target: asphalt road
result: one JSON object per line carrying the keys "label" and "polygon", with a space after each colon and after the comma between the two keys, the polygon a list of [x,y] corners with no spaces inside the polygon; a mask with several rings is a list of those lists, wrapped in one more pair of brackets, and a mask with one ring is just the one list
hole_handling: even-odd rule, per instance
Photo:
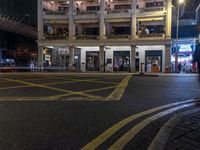
{"label": "asphalt road", "polygon": [[[78,75],[74,76],[66,75],[48,75],[52,78],[46,78],[49,76],[33,75],[29,76],[21,75],[0,75],[0,124],[0,149],[5,150],[57,150],[80,149],[113,125],[131,115],[153,108],[170,103],[183,101],[200,96],[200,81],[198,76],[171,76],[149,77],[143,77],[133,76],[130,80],[128,85],[123,95],[119,101],[115,99],[104,101],[121,83],[128,75],[107,75],[103,76],[93,75]],[[160,127],[171,115],[167,115],[156,122],[154,122],[148,126],[138,135],[126,145],[125,149],[146,149],[149,143]],[[141,121],[142,118],[130,123],[113,135],[103,143],[98,146],[98,149],[107,149],[120,137],[135,124]],[[47,84],[55,82],[65,82],[68,84],[51,84]],[[81,80],[91,80],[100,82],[93,82],[83,81]],[[104,88],[98,92],[93,92],[100,88]],[[92,89],[95,90],[91,92],[84,92]],[[66,97],[56,97],[64,94]],[[50,101],[45,98],[53,98]],[[27,87],[18,87],[20,86],[29,86]],[[105,88],[110,88],[110,91]],[[49,86],[56,89],[49,88]],[[69,94],[67,97],[65,94]],[[64,91],[57,90],[61,89]]]}

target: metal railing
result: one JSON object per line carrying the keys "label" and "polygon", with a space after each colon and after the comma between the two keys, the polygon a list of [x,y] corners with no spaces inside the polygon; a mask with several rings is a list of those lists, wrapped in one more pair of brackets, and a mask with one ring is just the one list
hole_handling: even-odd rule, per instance
{"label": "metal railing", "polygon": [[98,38],[98,36],[94,35],[80,35],[76,36],[76,39],[79,40],[97,40]]}
{"label": "metal railing", "polygon": [[149,12],[155,12],[164,11],[165,10],[164,7],[150,7],[148,8],[140,8],[139,11],[140,13]]}
{"label": "metal railing", "polygon": [[107,35],[107,39],[129,39],[131,35]]}
{"label": "metal railing", "polygon": [[64,40],[68,39],[68,35],[45,35],[45,39],[48,40]]}
{"label": "metal railing", "polygon": [[129,9],[115,9],[113,10],[107,10],[107,13],[110,14],[118,14],[121,13],[119,14],[129,13]]}
{"label": "metal railing", "polygon": [[84,10],[86,11],[76,11],[76,14],[79,15],[91,15],[89,14],[93,15],[97,15],[98,13],[98,11],[94,10],[95,11],[90,11]]}
{"label": "metal railing", "polygon": [[67,11],[59,11],[47,10],[48,11],[44,11],[45,15],[67,15]]}
{"label": "metal railing", "polygon": [[138,34],[138,37],[141,38],[157,38],[164,37],[165,34],[163,33],[152,33],[148,34]]}

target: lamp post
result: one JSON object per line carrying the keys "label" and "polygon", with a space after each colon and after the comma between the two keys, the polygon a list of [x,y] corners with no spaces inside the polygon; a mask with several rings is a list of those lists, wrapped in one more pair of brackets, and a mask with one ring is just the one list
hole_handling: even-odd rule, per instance
{"label": "lamp post", "polygon": [[184,3],[184,0],[178,0],[177,16],[177,25],[176,40],[176,44],[175,59],[175,72],[178,73],[178,46],[179,32],[179,19],[180,9],[180,5]]}

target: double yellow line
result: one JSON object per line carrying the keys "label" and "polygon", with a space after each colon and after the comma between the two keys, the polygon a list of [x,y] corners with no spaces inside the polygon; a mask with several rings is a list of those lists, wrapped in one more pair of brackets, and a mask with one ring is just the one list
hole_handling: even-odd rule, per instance
{"label": "double yellow line", "polygon": [[[109,148],[109,150],[120,150],[124,148],[130,140],[134,138],[136,134],[137,134],[149,124],[157,119],[158,119],[164,116],[179,110],[185,108],[192,106],[196,104],[196,101],[194,100],[188,100],[186,101],[178,102],[165,105],[150,109],[133,115],[119,122],[108,129],[97,137],[82,148],[81,150],[93,150],[95,149],[102,144],[115,133],[129,123],[139,118],[152,113],[159,111],[158,113],[152,116],[145,119],[134,126],[129,130],[112,145]],[[168,109],[163,111],[162,111],[162,109]]]}

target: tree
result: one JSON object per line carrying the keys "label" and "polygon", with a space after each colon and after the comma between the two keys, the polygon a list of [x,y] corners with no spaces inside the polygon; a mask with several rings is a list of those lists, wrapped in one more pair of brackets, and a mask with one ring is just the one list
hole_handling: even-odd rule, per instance
{"label": "tree", "polygon": [[198,71],[200,74],[200,43],[199,43],[196,48],[196,50],[193,56],[193,62],[197,62],[198,64]]}

